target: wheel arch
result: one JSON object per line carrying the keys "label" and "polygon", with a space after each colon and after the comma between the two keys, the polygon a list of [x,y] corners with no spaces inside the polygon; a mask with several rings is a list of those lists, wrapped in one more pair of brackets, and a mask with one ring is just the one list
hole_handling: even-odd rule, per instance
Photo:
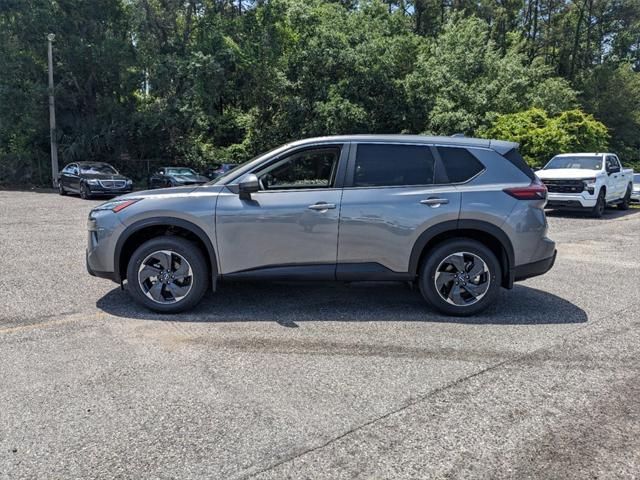
{"label": "wheel arch", "polygon": [[446,240],[457,238],[468,238],[479,241],[489,248],[496,256],[502,268],[502,286],[506,288],[512,288],[514,280],[515,255],[512,243],[506,234],[499,227],[487,222],[476,220],[453,220],[436,225],[426,230],[419,236],[414,245],[410,256],[409,271],[412,275],[417,275],[425,255],[438,244]]}
{"label": "wheel arch", "polygon": [[202,228],[187,220],[169,217],[154,217],[140,220],[127,227],[120,236],[116,244],[114,255],[114,277],[121,282],[126,278],[127,265],[132,254],[141,244],[150,239],[165,235],[178,235],[193,241],[199,246],[206,259],[210,269],[213,290],[215,291],[218,274],[217,259],[213,245],[209,237]]}

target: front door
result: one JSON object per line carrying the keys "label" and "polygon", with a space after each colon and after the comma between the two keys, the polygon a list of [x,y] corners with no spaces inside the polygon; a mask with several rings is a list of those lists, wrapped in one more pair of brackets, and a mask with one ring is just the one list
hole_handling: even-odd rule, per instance
{"label": "front door", "polygon": [[284,153],[253,171],[260,181],[260,191],[251,194],[251,200],[241,199],[238,194],[227,189],[218,199],[216,210],[216,231],[221,271],[222,275],[241,272],[246,273],[271,274],[286,273],[289,278],[294,275],[333,278],[335,274],[340,204],[342,192],[340,178],[347,156],[346,145],[321,145]]}
{"label": "front door", "polygon": [[64,168],[62,172],[61,179],[62,185],[67,189],[75,191],[79,191],[79,170],[77,164],[71,164]]}

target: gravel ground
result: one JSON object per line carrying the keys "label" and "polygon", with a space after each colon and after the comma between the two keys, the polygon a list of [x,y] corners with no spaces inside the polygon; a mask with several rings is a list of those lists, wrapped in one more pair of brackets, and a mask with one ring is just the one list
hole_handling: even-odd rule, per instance
{"label": "gravel ground", "polygon": [[84,264],[85,224],[88,211],[97,202],[48,193],[0,191],[0,409],[0,478],[553,478],[638,478],[640,470],[640,208],[624,212],[609,210],[600,221],[576,214],[549,214],[550,236],[558,242],[559,257],[553,271],[503,292],[497,305],[481,316],[463,320],[443,317],[428,309],[418,295],[401,284],[225,284],[192,312],[166,318],[140,309],[114,283],[88,276]]}

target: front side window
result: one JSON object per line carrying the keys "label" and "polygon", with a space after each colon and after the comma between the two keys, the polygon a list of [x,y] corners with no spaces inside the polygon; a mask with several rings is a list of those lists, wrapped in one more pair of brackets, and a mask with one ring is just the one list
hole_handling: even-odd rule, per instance
{"label": "front side window", "polygon": [[294,153],[268,166],[257,173],[260,184],[262,190],[277,190],[323,188],[331,188],[334,183],[340,152],[338,147],[304,150]]}
{"label": "front side window", "polygon": [[360,187],[396,186],[431,185],[434,181],[434,159],[428,146],[391,144],[359,144],[357,148],[353,186]]}

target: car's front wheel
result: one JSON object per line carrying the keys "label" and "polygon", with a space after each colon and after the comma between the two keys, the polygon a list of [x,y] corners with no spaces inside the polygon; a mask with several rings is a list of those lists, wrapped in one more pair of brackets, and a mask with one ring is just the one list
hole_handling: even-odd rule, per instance
{"label": "car's front wheel", "polygon": [[91,191],[86,183],[82,183],[80,186],[80,197],[83,199],[91,199],[92,197]]}
{"label": "car's front wheel", "polygon": [[502,275],[500,263],[491,250],[481,243],[471,239],[457,239],[444,242],[427,253],[423,261],[419,280],[420,290],[424,298],[436,309],[448,315],[457,316],[468,316],[481,312],[494,302],[499,292]]}
{"label": "car's front wheel", "polygon": [[63,196],[67,195],[67,192],[62,183],[62,181],[59,181],[58,184],[59,190],[59,194]]}
{"label": "car's front wheel", "polygon": [[597,198],[596,205],[592,208],[591,213],[592,218],[601,218],[604,212],[606,207],[606,203],[605,192],[604,190],[600,190]]}
{"label": "car's front wheel", "polygon": [[152,310],[164,313],[174,313],[186,310],[195,306],[201,299],[207,289],[208,281],[208,269],[205,257],[197,245],[181,237],[164,236],[149,240],[140,246],[133,254],[129,262],[127,270],[127,288],[135,300]]}

